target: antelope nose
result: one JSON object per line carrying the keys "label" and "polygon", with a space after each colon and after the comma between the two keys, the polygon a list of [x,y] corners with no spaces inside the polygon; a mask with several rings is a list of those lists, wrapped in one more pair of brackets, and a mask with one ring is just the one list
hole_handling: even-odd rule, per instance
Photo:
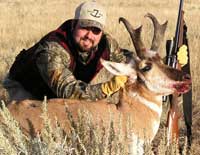
{"label": "antelope nose", "polygon": [[185,74],[182,79],[184,80],[182,81],[188,81],[186,82],[191,83],[191,76],[189,74]]}
{"label": "antelope nose", "polygon": [[183,80],[191,80],[191,76],[188,74],[187,74],[183,76]]}

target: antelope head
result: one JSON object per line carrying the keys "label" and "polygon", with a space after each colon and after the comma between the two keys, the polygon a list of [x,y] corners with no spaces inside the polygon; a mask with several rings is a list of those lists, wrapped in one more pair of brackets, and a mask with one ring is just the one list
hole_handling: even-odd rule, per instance
{"label": "antelope head", "polygon": [[160,45],[163,40],[165,31],[167,26],[167,20],[162,26],[152,14],[149,13],[145,16],[148,17],[152,20],[154,27],[154,33],[150,49],[147,49],[144,45],[141,39],[141,34],[142,26],[136,29],[133,29],[130,23],[124,18],[120,18],[119,21],[123,22],[129,33],[136,51],[137,56],[133,56],[130,62],[126,64],[122,63],[118,63],[102,60],[102,63],[105,68],[115,75],[127,75],[129,78],[129,84],[138,83],[144,85],[150,91],[160,95],[167,95],[175,93],[185,93],[189,91],[191,82],[190,77],[179,70],[170,67],[164,64],[163,63],[157,51]]}

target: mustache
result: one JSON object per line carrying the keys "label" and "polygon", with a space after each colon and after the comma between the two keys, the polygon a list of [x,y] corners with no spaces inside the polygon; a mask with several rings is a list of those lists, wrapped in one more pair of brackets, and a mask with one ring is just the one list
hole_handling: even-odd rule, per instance
{"label": "mustache", "polygon": [[86,36],[84,37],[83,37],[80,39],[85,41],[88,40],[93,44],[94,44],[94,40],[89,38]]}

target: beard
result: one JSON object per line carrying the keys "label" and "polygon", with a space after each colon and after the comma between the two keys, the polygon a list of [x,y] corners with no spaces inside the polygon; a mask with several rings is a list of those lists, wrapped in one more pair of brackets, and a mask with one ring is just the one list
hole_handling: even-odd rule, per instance
{"label": "beard", "polygon": [[[75,44],[79,51],[82,52],[91,52],[95,50],[97,46],[94,45],[94,41],[88,38],[88,37],[84,37],[79,39],[81,40],[78,42],[75,41]],[[90,49],[89,47],[88,49],[85,45],[84,47],[84,43],[85,41],[89,41],[91,45]]]}

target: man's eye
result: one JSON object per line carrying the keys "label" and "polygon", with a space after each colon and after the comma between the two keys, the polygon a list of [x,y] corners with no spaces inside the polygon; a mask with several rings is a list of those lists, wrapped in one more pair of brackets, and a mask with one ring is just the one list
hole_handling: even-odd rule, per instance
{"label": "man's eye", "polygon": [[91,31],[96,35],[100,34],[101,30],[100,29],[95,27],[91,27]]}
{"label": "man's eye", "polygon": [[101,29],[100,29],[96,27],[81,27],[82,31],[83,30],[91,31],[94,35],[99,35],[101,33]]}

